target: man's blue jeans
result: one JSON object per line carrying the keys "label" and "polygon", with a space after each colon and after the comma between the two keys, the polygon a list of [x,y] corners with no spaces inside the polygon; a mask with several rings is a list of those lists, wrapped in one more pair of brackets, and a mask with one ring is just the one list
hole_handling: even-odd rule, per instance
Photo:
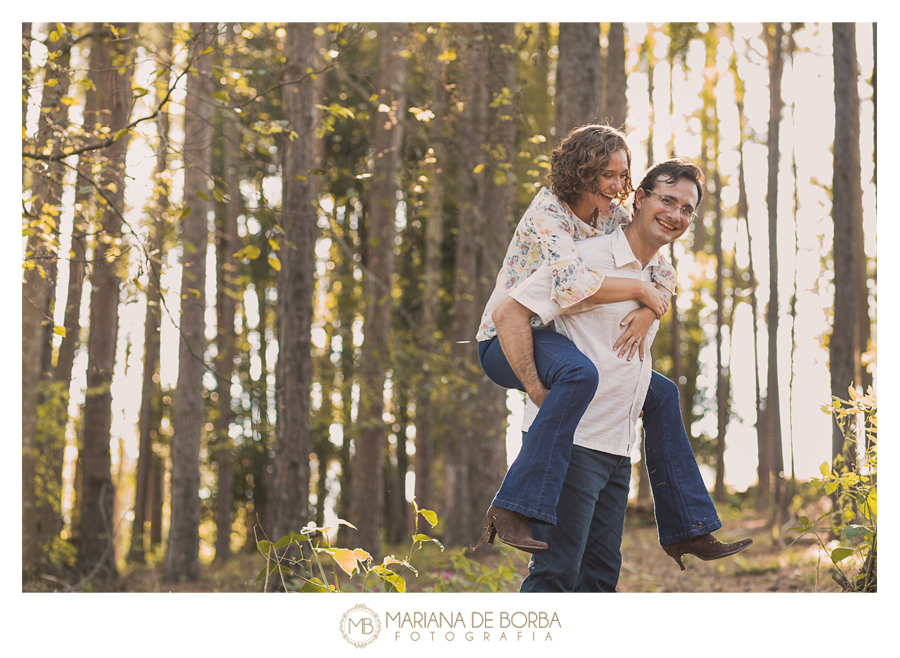
{"label": "man's blue jeans", "polygon": [[588,449],[575,444],[559,500],[557,525],[531,523],[531,531],[534,538],[549,543],[548,551],[533,555],[529,563],[529,573],[520,587],[520,592],[615,592],[622,563],[621,546],[631,473],[631,458]]}
{"label": "man's blue jeans", "polygon": [[[570,459],[575,429],[594,395],[599,379],[596,367],[569,339],[551,330],[535,329],[533,333],[535,363],[541,380],[550,391],[523,440],[522,448],[509,470],[493,502],[495,506],[518,511],[538,523],[557,524],[557,503]],[[700,474],[684,428],[676,385],[654,371],[643,410],[645,460],[651,483],[660,544],[669,544],[719,529],[722,525]],[[479,354],[483,370],[493,382],[505,388],[524,390],[502,351],[498,338],[479,343]]]}

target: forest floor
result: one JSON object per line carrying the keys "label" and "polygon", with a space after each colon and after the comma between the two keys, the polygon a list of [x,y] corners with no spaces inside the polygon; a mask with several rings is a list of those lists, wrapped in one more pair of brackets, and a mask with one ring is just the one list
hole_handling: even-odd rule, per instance
{"label": "forest floor", "polygon": [[[687,569],[683,571],[659,547],[651,510],[631,505],[628,514],[622,552],[624,560],[618,587],[619,592],[837,592],[841,589],[831,577],[836,571],[812,534],[798,539],[799,532],[786,529],[795,522],[788,523],[777,533],[767,519],[752,512],[722,513],[724,527],[715,534],[723,542],[751,536],[754,543],[742,553],[716,561],[704,562],[692,556],[683,557]],[[437,545],[427,541],[411,560],[419,574],[403,573],[406,586],[409,592],[516,592],[527,571],[527,555],[500,544],[483,546],[478,552],[460,548],[441,551]],[[238,552],[225,564],[203,564],[201,580],[173,585],[161,583],[161,563],[136,566],[121,565],[119,584],[109,588],[92,583],[78,591],[161,592],[262,592],[264,583],[255,581],[266,561],[259,552]],[[41,581],[25,584],[25,591],[65,591],[63,573],[55,576],[46,575]],[[345,592],[359,591],[361,578],[356,574],[352,579],[325,563],[325,575],[333,583],[333,570],[340,574],[339,588]],[[407,546],[388,547],[384,554],[405,558],[410,550]],[[370,575],[365,590],[380,589],[380,579]],[[817,510],[806,510],[811,519],[818,516]]]}

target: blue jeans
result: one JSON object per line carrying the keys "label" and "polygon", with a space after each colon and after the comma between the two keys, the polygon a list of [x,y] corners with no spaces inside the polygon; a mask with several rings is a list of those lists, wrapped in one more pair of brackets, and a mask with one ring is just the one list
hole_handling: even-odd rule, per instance
{"label": "blue jeans", "polygon": [[631,473],[631,458],[593,450],[576,445],[572,451],[572,457],[559,499],[557,525],[531,524],[533,538],[549,543],[549,550],[532,556],[529,565],[529,574],[520,586],[520,592],[615,592],[622,563],[621,546]]}
{"label": "blue jeans", "polygon": [[[575,429],[593,397],[599,377],[595,366],[569,339],[551,330],[535,329],[533,333],[535,363],[541,380],[550,391],[525,437],[519,454],[511,466],[493,502],[496,506],[520,512],[534,521],[553,524],[557,522],[557,503],[570,458]],[[669,544],[713,531],[722,527],[712,501],[700,475],[683,423],[676,384],[653,371],[643,410],[645,460],[651,483],[660,544]],[[479,354],[483,370],[493,382],[505,388],[524,390],[502,351],[498,338],[479,342]]]}

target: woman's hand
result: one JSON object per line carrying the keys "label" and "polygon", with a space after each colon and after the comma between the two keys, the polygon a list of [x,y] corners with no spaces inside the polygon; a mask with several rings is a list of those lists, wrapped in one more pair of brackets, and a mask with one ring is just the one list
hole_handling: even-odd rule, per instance
{"label": "woman's hand", "polygon": [[643,307],[630,312],[619,325],[624,326],[624,330],[612,349],[619,350],[618,358],[622,358],[627,352],[627,360],[631,362],[636,349],[642,362],[644,357],[644,342],[651,326],[656,317],[654,311],[647,307]]}
{"label": "woman's hand", "polygon": [[643,305],[653,311],[657,319],[661,319],[667,310],[669,305],[669,299],[667,294],[654,283],[650,282],[642,282],[640,293],[637,298]]}

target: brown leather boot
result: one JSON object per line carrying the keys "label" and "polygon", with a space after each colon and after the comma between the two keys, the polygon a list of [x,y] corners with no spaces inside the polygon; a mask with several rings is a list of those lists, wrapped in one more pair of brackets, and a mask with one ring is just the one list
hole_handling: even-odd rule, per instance
{"label": "brown leather boot", "polygon": [[689,554],[694,555],[702,560],[707,561],[718,559],[738,553],[752,544],[752,539],[747,538],[735,542],[725,543],[719,542],[710,532],[687,540],[661,546],[665,552],[676,561],[683,571],[685,567],[681,559],[682,555]]}
{"label": "brown leather boot", "polygon": [[488,543],[493,544],[495,536],[499,537],[500,541],[519,550],[534,554],[546,551],[548,547],[547,543],[533,539],[531,535],[528,518],[520,513],[491,505],[488,509],[486,515],[488,526],[478,542],[471,550],[475,551],[484,542],[486,537]]}

